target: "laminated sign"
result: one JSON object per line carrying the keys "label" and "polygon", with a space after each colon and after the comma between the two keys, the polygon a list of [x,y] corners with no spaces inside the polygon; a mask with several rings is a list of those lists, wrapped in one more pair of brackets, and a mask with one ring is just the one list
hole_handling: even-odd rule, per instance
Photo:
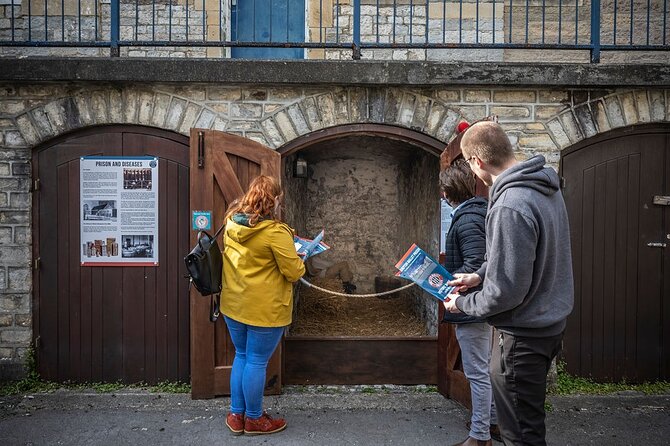
{"label": "laminated sign", "polygon": [[158,266],[158,159],[154,157],[114,157],[91,156],[80,158],[80,214],[81,266]]}
{"label": "laminated sign", "polygon": [[399,271],[394,275],[411,280],[432,295],[441,301],[446,301],[448,295],[454,291],[455,287],[446,285],[448,281],[453,280],[453,276],[441,265],[414,243],[395,266]]}

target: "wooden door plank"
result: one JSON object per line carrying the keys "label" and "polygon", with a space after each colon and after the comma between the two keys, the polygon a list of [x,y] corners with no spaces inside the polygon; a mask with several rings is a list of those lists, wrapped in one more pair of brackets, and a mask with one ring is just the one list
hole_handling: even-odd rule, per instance
{"label": "wooden door plank", "polygon": [[628,195],[629,182],[628,173],[630,156],[617,158],[616,175],[617,181],[615,191],[617,212],[613,221],[615,226],[615,252],[613,261],[615,265],[614,270],[614,291],[612,295],[612,331],[611,335],[613,355],[613,371],[612,378],[616,381],[621,381],[625,376],[625,337],[620,335],[625,332],[626,311],[625,313],[627,281],[629,278],[627,274],[627,247],[629,236],[627,221],[629,212]]}
{"label": "wooden door plank", "polygon": [[178,367],[178,379],[182,382],[188,382],[190,375],[190,352],[189,345],[190,335],[189,292],[189,283],[184,277],[186,273],[186,269],[183,258],[189,250],[190,223],[189,206],[189,169],[183,165],[178,165],[178,205],[177,224],[178,242],[177,247],[178,255],[169,261],[175,262],[177,273],[177,286],[176,290],[178,306],[178,346],[179,350]]}
{"label": "wooden door plank", "polygon": [[604,218],[603,237],[604,241],[603,252],[604,252],[602,266],[603,270],[602,299],[602,331],[603,335],[602,350],[602,372],[605,377],[613,378],[615,365],[614,346],[616,335],[614,327],[615,291],[615,281],[612,276],[616,271],[616,262],[617,256],[616,245],[616,229],[617,213],[622,210],[617,208],[616,192],[617,188],[617,159],[605,162],[605,176],[604,185],[606,192],[602,200],[604,204]]}
{"label": "wooden door plank", "polygon": [[[70,347],[69,368],[69,375],[77,381],[82,381],[83,377],[81,357],[82,327],[81,300],[80,262],[82,249],[80,239],[80,225],[70,223],[66,229],[67,233],[66,238],[68,245],[67,252],[63,253],[62,261],[67,262],[69,275],[66,279],[68,284],[69,316],[69,331],[68,342]],[[69,182],[68,186],[67,221],[72,222],[80,221],[79,164],[76,160],[67,163]]]}
{"label": "wooden door plank", "polygon": [[57,251],[61,257],[57,263],[58,278],[57,293],[57,311],[56,315],[58,323],[57,337],[58,341],[58,380],[65,380],[70,376],[70,339],[69,335],[70,327],[70,305],[69,262],[67,261],[69,216],[68,210],[69,202],[69,169],[67,163],[57,167],[58,177],[59,205],[56,210],[57,244]]}
{"label": "wooden door plank", "polygon": [[641,206],[639,186],[641,178],[641,160],[639,154],[634,154],[629,157],[628,176],[628,182],[629,186],[627,200],[630,210],[627,214],[627,231],[629,235],[626,252],[626,267],[627,273],[626,278],[625,329],[623,333],[624,339],[625,361],[625,373],[629,379],[633,378],[631,371],[635,370],[637,363],[637,312],[638,266],[638,256],[640,240],[639,227],[639,214],[638,210]]}
{"label": "wooden door plank", "polygon": [[582,340],[578,372],[580,376],[591,376],[593,368],[593,342],[591,333],[593,309],[592,293],[595,281],[592,273],[594,258],[594,208],[596,200],[595,193],[595,168],[588,168],[583,173],[584,177],[583,200],[584,205],[583,212],[583,225],[581,229],[583,236],[581,264],[582,285],[577,303],[580,307],[580,332],[578,336]]}

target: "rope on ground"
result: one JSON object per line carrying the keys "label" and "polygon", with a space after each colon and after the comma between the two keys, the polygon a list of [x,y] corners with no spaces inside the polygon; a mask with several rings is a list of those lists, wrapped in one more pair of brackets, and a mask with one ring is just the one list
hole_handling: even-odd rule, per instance
{"label": "rope on ground", "polygon": [[409,288],[415,285],[414,281],[402,287],[396,289],[378,293],[364,294],[348,294],[325,289],[311,283],[307,282],[304,278],[300,278],[300,282],[307,286],[332,295],[346,297],[350,296],[363,297],[377,297],[381,296],[395,293]]}

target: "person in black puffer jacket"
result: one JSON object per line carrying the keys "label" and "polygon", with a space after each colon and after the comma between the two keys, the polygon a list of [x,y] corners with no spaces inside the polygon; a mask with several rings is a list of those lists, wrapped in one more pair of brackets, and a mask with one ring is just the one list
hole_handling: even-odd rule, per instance
{"label": "person in black puffer jacket", "polygon": [[[458,159],[439,174],[440,184],[443,196],[453,208],[451,225],[446,237],[445,248],[445,267],[451,274],[476,272],[483,264],[486,250],[485,223],[488,202],[483,198],[475,196],[475,176],[464,159]],[[456,323],[456,334],[461,350],[463,369],[471,387],[472,411],[469,436],[465,441],[457,444],[467,446],[490,445],[492,436],[499,440],[499,434],[489,372],[489,365],[491,354],[492,329],[483,319],[461,313],[453,313],[445,312],[443,322]]]}

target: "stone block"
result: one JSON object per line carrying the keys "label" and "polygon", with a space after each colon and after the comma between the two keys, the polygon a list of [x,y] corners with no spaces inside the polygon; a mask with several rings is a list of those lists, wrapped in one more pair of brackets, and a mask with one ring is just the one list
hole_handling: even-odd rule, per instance
{"label": "stone block", "polygon": [[364,88],[354,88],[348,88],[349,102],[349,116],[352,123],[364,122],[367,121],[367,90]]}
{"label": "stone block", "polygon": [[5,347],[1,347],[3,348],[0,348],[0,362],[2,362],[14,359],[14,348]]}
{"label": "stone block", "polygon": [[227,128],[228,122],[227,120],[220,118],[222,117],[217,116],[212,124],[211,129],[214,130],[223,131]]}
{"label": "stone block", "polygon": [[391,124],[398,124],[399,112],[402,102],[403,92],[392,88],[387,91],[385,100],[384,115],[384,122]]}
{"label": "stone block", "polygon": [[179,128],[179,133],[186,135],[190,135],[190,129],[194,127],[195,122],[200,113],[202,109],[199,105],[192,103],[188,103],[182,122]]}
{"label": "stone block", "polygon": [[663,92],[659,90],[649,90],[650,110],[650,116],[652,122],[659,122],[665,120],[665,100]]}
{"label": "stone block", "polygon": [[622,109],[617,96],[611,96],[604,99],[610,128],[614,128],[621,127],[625,126],[625,123]]}
{"label": "stone block", "polygon": [[13,242],[12,229],[11,227],[3,226],[5,227],[0,227],[0,245],[5,245],[14,243]]}
{"label": "stone block", "polygon": [[575,118],[572,113],[568,111],[569,112],[562,113],[559,117],[564,129],[566,134],[570,140],[573,144],[585,138]]}
{"label": "stone block", "polygon": [[491,92],[487,90],[466,90],[463,92],[464,102],[469,103],[487,103],[491,102]]}
{"label": "stone block", "polygon": [[436,98],[442,101],[449,103],[460,102],[461,100],[461,90],[438,90],[436,94]]}
{"label": "stone block", "polygon": [[570,92],[563,90],[540,90],[537,95],[539,103],[562,104],[571,104]]}
{"label": "stone block", "polygon": [[10,207],[16,209],[29,209],[31,204],[31,193],[10,193]]}
{"label": "stone block", "polygon": [[25,179],[13,178],[0,178],[0,191],[4,191],[15,192],[21,191],[25,187],[24,183],[27,181]]}
{"label": "stone block", "polygon": [[4,208],[8,207],[9,203],[9,201],[8,194],[4,192],[0,192],[0,208]]}
{"label": "stone block", "polygon": [[16,176],[14,177],[26,176],[26,177],[31,175],[31,163],[29,162],[16,161],[11,163],[11,175]]}
{"label": "stone block", "polygon": [[0,294],[0,311],[8,312],[21,313],[26,313],[30,312],[30,294]]}
{"label": "stone block", "polygon": [[328,94],[324,94],[316,97],[316,102],[323,127],[328,127],[336,125],[335,108],[335,104],[332,95]]}
{"label": "stone block", "polygon": [[603,100],[599,100],[591,103],[591,110],[594,117],[597,128],[600,133],[610,130],[610,126],[607,115],[607,111]]}
{"label": "stone block", "polygon": [[256,103],[231,103],[229,117],[234,120],[235,119],[243,119],[245,120],[250,119],[261,118],[263,111],[263,105]]}
{"label": "stone block", "polygon": [[196,121],[194,126],[197,128],[202,128],[206,129],[210,129],[216,116],[216,114],[210,110],[206,109],[203,109],[200,115]]}
{"label": "stone block", "polygon": [[7,344],[13,344],[28,345],[31,340],[31,331],[28,329],[5,329],[0,332],[0,342]]}
{"label": "stone block", "polygon": [[335,120],[337,124],[347,124],[350,122],[349,115],[349,99],[347,90],[343,89],[338,89],[332,92],[333,102],[334,106]]}
{"label": "stone block", "polygon": [[619,99],[621,103],[621,106],[626,125],[631,125],[635,124],[639,122],[639,118],[638,113],[635,102],[634,93],[626,93],[619,96]]}
{"label": "stone block", "polygon": [[0,177],[5,176],[9,176],[10,174],[10,163],[8,162],[0,162]]}
{"label": "stone block", "polygon": [[162,128],[164,125],[167,113],[171,98],[169,95],[162,93],[156,93],[154,99],[154,103],[151,120],[151,124],[156,127]]}
{"label": "stone block", "polygon": [[55,135],[55,133],[48,118],[48,117],[43,108],[39,107],[34,109],[30,112],[32,118],[32,122],[34,123],[41,140],[49,138]]}
{"label": "stone block", "polygon": [[125,106],[123,98],[122,91],[116,88],[110,88],[109,91],[109,107],[110,123],[125,123]]}
{"label": "stone block", "polygon": [[0,101],[0,116],[9,116],[7,117],[15,116],[19,114],[24,112],[27,108],[26,102],[22,100],[14,100],[16,99],[9,100],[5,99]]}
{"label": "stone block", "polygon": [[29,216],[29,212],[25,211],[0,211],[0,224],[5,225],[28,224],[30,220]]}
{"label": "stone block", "polygon": [[452,110],[448,109],[445,114],[435,136],[440,140],[445,142],[446,145],[452,135],[457,124],[462,118],[462,116]]}
{"label": "stone block", "polygon": [[227,102],[206,102],[204,105],[208,108],[214,111],[220,116],[227,117],[229,112],[230,104]]}
{"label": "stone block", "polygon": [[513,90],[501,90],[493,92],[493,103],[532,103],[536,102],[536,95],[535,91]]}
{"label": "stone block", "polygon": [[426,123],[431,107],[432,100],[428,97],[423,95],[417,95],[416,100],[416,104],[414,109],[414,113],[410,127],[413,129],[422,131],[426,125]]}
{"label": "stone block", "polygon": [[284,104],[278,104],[274,103],[272,104],[263,104],[263,116],[267,116],[273,114],[279,110],[284,107]]}
{"label": "stone block", "polygon": [[274,122],[271,118],[269,118],[261,121],[261,127],[262,127],[267,140],[270,144],[269,143],[270,147],[275,148],[279,147],[284,144],[283,138]]}
{"label": "stone block", "polygon": [[207,99],[211,100],[215,100],[236,101],[243,99],[242,94],[242,89],[238,87],[223,87],[218,86],[214,87],[207,87],[206,91]]}
{"label": "stone block", "polygon": [[539,121],[543,121],[548,120],[557,116],[569,107],[566,105],[550,105],[542,106],[538,105],[534,107],[535,120]]}
{"label": "stone block", "polygon": [[153,92],[144,91],[140,93],[139,100],[138,123],[145,125],[150,125],[151,121],[152,112],[154,101],[154,96]]}
{"label": "stone block", "polygon": [[0,267],[0,290],[6,290],[7,288],[6,268],[4,267]]}
{"label": "stone block", "polygon": [[[30,291],[32,278],[31,272],[30,268],[10,267],[8,269],[8,289],[15,291]],[[30,258],[29,253],[22,263],[25,264],[30,264]]]}
{"label": "stone block", "polygon": [[288,107],[287,111],[291,121],[298,135],[303,135],[311,132],[305,118],[302,113],[298,104],[293,104],[292,106]]}
{"label": "stone block", "polygon": [[16,314],[14,317],[15,324],[16,326],[25,327],[31,327],[32,325],[32,315],[30,314]]}
{"label": "stone block", "polygon": [[130,123],[137,123],[138,117],[139,91],[131,88],[127,88],[122,91],[123,114],[123,122]]}
{"label": "stone block", "polygon": [[110,119],[108,111],[108,102],[107,93],[103,91],[96,91],[91,94],[90,98],[90,102],[92,117],[95,123],[99,124],[110,123]]}
{"label": "stone block", "polygon": [[262,133],[252,132],[245,132],[245,137],[249,139],[257,142],[266,146],[270,145],[265,137]]}
{"label": "stone block", "polygon": [[21,115],[16,119],[16,123],[19,130],[24,139],[28,144],[33,145],[37,144],[40,140],[40,137],[32,122],[27,113]]}
{"label": "stone block", "polygon": [[635,100],[638,112],[639,122],[644,123],[651,122],[651,114],[649,101],[646,90],[645,90],[635,92]]}
{"label": "stone block", "polygon": [[0,314],[0,327],[7,327],[12,326],[14,322],[14,318],[12,314]]}
{"label": "stone block", "polygon": [[571,143],[569,138],[562,126],[559,118],[555,118],[547,122],[547,126],[556,142],[561,150],[569,146]]}
{"label": "stone block", "polygon": [[73,98],[76,106],[79,112],[79,116],[81,124],[85,126],[87,125],[91,125],[95,123],[95,119],[91,110],[90,104],[88,98],[88,93],[83,93],[77,95]]}
{"label": "stone block", "polygon": [[298,137],[291,123],[291,120],[288,115],[286,111],[282,111],[274,115],[275,122],[285,141],[290,141]]}
{"label": "stone block", "polygon": [[429,134],[435,136],[443,119],[447,112],[447,108],[443,105],[437,102],[433,102],[430,109],[426,122],[424,129]]}
{"label": "stone block", "polygon": [[187,101],[179,98],[173,97],[169,107],[165,121],[165,127],[172,130],[177,130],[180,124],[187,105]]}
{"label": "stone block", "polygon": [[486,106],[482,105],[470,105],[468,106],[459,106],[458,109],[461,114],[463,119],[469,122],[477,121],[485,117],[490,114]]}
{"label": "stone block", "polygon": [[[529,119],[531,116],[531,106],[492,106],[490,109],[490,113],[498,116],[499,122],[503,122],[525,120]],[[481,119],[482,115],[479,119]]]}
{"label": "stone block", "polygon": [[382,88],[370,88],[368,91],[368,117],[371,122],[378,123],[384,123],[385,94],[385,90]]}
{"label": "stone block", "polygon": [[598,133],[590,108],[588,104],[584,104],[574,108],[575,116],[583,133],[587,138],[594,136]]}
{"label": "stone block", "polygon": [[414,95],[405,93],[402,98],[398,113],[398,123],[406,127],[410,126],[413,118],[416,99]]}
{"label": "stone block", "polygon": [[23,226],[14,226],[14,243],[19,244],[30,244],[32,241],[31,228]]}
{"label": "stone block", "polygon": [[320,117],[316,102],[314,97],[308,97],[301,102],[301,106],[303,113],[307,120],[307,122],[312,131],[318,130],[324,126],[320,118]]}
{"label": "stone block", "polygon": [[520,147],[525,148],[530,148],[534,149],[538,148],[545,149],[557,149],[556,144],[548,134],[529,134],[525,135],[520,135],[517,142]]}

